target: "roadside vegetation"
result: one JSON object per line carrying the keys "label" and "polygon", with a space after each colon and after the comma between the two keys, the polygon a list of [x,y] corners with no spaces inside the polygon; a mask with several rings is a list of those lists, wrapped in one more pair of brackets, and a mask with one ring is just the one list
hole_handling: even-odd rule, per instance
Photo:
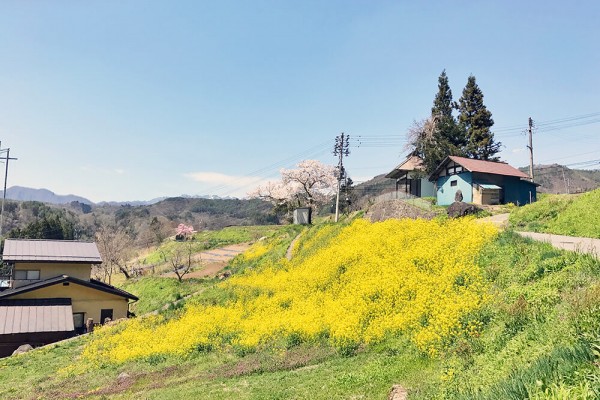
{"label": "roadside vegetation", "polygon": [[[163,297],[157,304],[183,297],[190,291],[199,291],[179,308],[171,307],[149,318],[136,318],[77,339],[0,361],[0,398],[66,398],[231,399],[346,399],[351,398],[386,399],[393,384],[400,384],[409,390],[409,399],[591,399],[600,398],[600,262],[591,256],[552,249],[548,244],[533,242],[510,232],[499,233],[492,227],[469,219],[455,220],[440,219],[431,221],[395,220],[372,224],[360,219],[339,224],[323,223],[307,228],[288,226],[264,238],[229,263],[230,278],[222,282],[215,280],[190,281],[186,288],[175,281],[149,277],[128,283],[128,290],[152,297]],[[288,262],[284,256],[292,240],[299,233]]]}
{"label": "roadside vegetation", "polygon": [[600,238],[600,213],[598,209],[600,202],[600,188],[583,194],[573,195],[541,195],[536,203],[513,209],[510,216],[510,224],[517,230],[596,238]]}

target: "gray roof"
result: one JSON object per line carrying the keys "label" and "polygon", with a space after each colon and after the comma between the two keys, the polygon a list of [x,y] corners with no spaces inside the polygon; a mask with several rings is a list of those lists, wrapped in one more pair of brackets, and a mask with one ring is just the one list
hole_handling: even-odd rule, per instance
{"label": "gray roof", "polygon": [[92,242],[87,242],[60,240],[11,239],[6,239],[4,245],[3,260],[8,262],[23,261],[82,263],[101,264],[102,260],[96,244]]}
{"label": "gray roof", "polygon": [[7,334],[31,333],[38,332],[69,332],[74,330],[74,325],[72,308],[70,299],[38,299],[26,300],[4,300],[0,302],[0,335]]}
{"label": "gray roof", "polygon": [[44,280],[34,282],[29,284],[6,290],[0,292],[0,302],[13,296],[20,294],[29,292],[61,283],[69,282],[122,297],[136,301],[139,300],[137,296],[108,284],[92,279],[89,281],[83,280],[66,275],[58,276]]}

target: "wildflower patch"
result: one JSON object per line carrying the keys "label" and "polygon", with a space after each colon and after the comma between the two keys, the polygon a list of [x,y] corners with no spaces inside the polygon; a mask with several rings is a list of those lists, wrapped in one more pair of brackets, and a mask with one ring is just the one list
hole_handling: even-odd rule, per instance
{"label": "wildflower patch", "polygon": [[[266,263],[221,283],[222,287],[234,293],[230,300],[218,305],[190,304],[177,318],[167,319],[156,317],[131,320],[117,328],[103,329],[96,333],[84,352],[84,358],[91,360],[102,359],[117,363],[160,355],[185,356],[196,351],[228,347],[250,350],[276,343],[298,343],[324,337],[342,351],[352,350],[361,344],[375,343],[390,334],[406,333],[420,349],[433,355],[456,336],[478,335],[478,321],[469,320],[486,300],[487,286],[475,259],[480,250],[497,232],[493,226],[477,223],[470,219],[445,221],[391,220],[375,224],[359,219],[344,229],[323,248],[311,241],[310,253],[303,257]],[[253,250],[261,254],[263,248]]]}

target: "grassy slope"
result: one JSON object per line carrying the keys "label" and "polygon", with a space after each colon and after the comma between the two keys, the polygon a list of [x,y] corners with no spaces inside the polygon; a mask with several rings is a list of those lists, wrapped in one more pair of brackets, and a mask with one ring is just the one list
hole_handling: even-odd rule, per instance
{"label": "grassy slope", "polygon": [[[251,354],[238,354],[234,352],[199,352],[183,360],[158,357],[80,373],[67,367],[79,356],[85,337],[59,346],[0,361],[0,398],[64,398],[70,395],[94,398],[130,398],[167,399],[190,398],[223,399],[274,399],[283,398],[342,399],[352,398],[385,399],[392,384],[400,383],[409,388],[411,399],[461,399],[484,398],[489,399],[554,398],[591,399],[600,394],[600,374],[592,351],[599,342],[600,324],[600,263],[588,256],[554,250],[548,244],[534,243],[509,232],[503,234],[478,257],[489,283],[493,300],[477,316],[485,324],[481,336],[449,344],[446,352],[434,359],[421,355],[405,337],[391,337],[378,344],[362,348],[352,357],[340,355],[324,343],[299,344],[283,352],[261,351]],[[200,294],[198,301],[223,302],[227,294],[217,287]],[[310,239],[323,226],[303,234],[296,252],[311,248]],[[293,234],[275,248],[275,254],[265,254],[265,258],[281,258]],[[326,237],[335,237],[335,229],[327,228]],[[232,266],[236,270],[245,268],[239,261]],[[117,377],[125,371],[130,377]]]}
{"label": "grassy slope", "polygon": [[596,238],[600,238],[600,212],[598,208],[600,204],[600,189],[579,195],[543,195],[538,202],[515,209],[511,212],[510,223],[515,229],[520,230]]}
{"label": "grassy slope", "polygon": [[[242,243],[253,242],[262,237],[269,237],[275,235],[279,232],[283,232],[289,228],[275,225],[270,225],[266,226],[254,226],[228,227],[221,230],[213,231],[203,231],[195,234],[193,240],[195,252],[199,252],[234,244]],[[154,251],[146,255],[141,261],[142,265],[160,264],[165,262],[163,254],[171,252],[175,248],[183,243],[170,240],[165,242]]]}

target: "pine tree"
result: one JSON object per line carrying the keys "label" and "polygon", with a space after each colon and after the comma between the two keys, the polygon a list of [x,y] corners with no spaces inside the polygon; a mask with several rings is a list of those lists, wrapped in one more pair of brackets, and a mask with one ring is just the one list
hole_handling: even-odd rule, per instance
{"label": "pine tree", "polygon": [[440,75],[438,79],[438,91],[434,99],[431,115],[429,119],[414,124],[409,131],[409,139],[413,150],[412,154],[417,155],[423,159],[426,173],[430,173],[449,155],[464,155],[464,150],[467,143],[464,133],[459,127],[456,120],[452,114],[455,107],[452,97],[452,92],[450,88],[445,70]]}
{"label": "pine tree", "polygon": [[466,156],[477,159],[495,161],[499,158],[493,156],[500,151],[501,143],[494,140],[494,135],[490,129],[494,123],[491,112],[485,106],[483,100],[483,94],[476,82],[475,76],[471,75],[464,89],[458,105],[459,114],[458,121],[459,128],[465,133],[467,139],[466,146]]}

